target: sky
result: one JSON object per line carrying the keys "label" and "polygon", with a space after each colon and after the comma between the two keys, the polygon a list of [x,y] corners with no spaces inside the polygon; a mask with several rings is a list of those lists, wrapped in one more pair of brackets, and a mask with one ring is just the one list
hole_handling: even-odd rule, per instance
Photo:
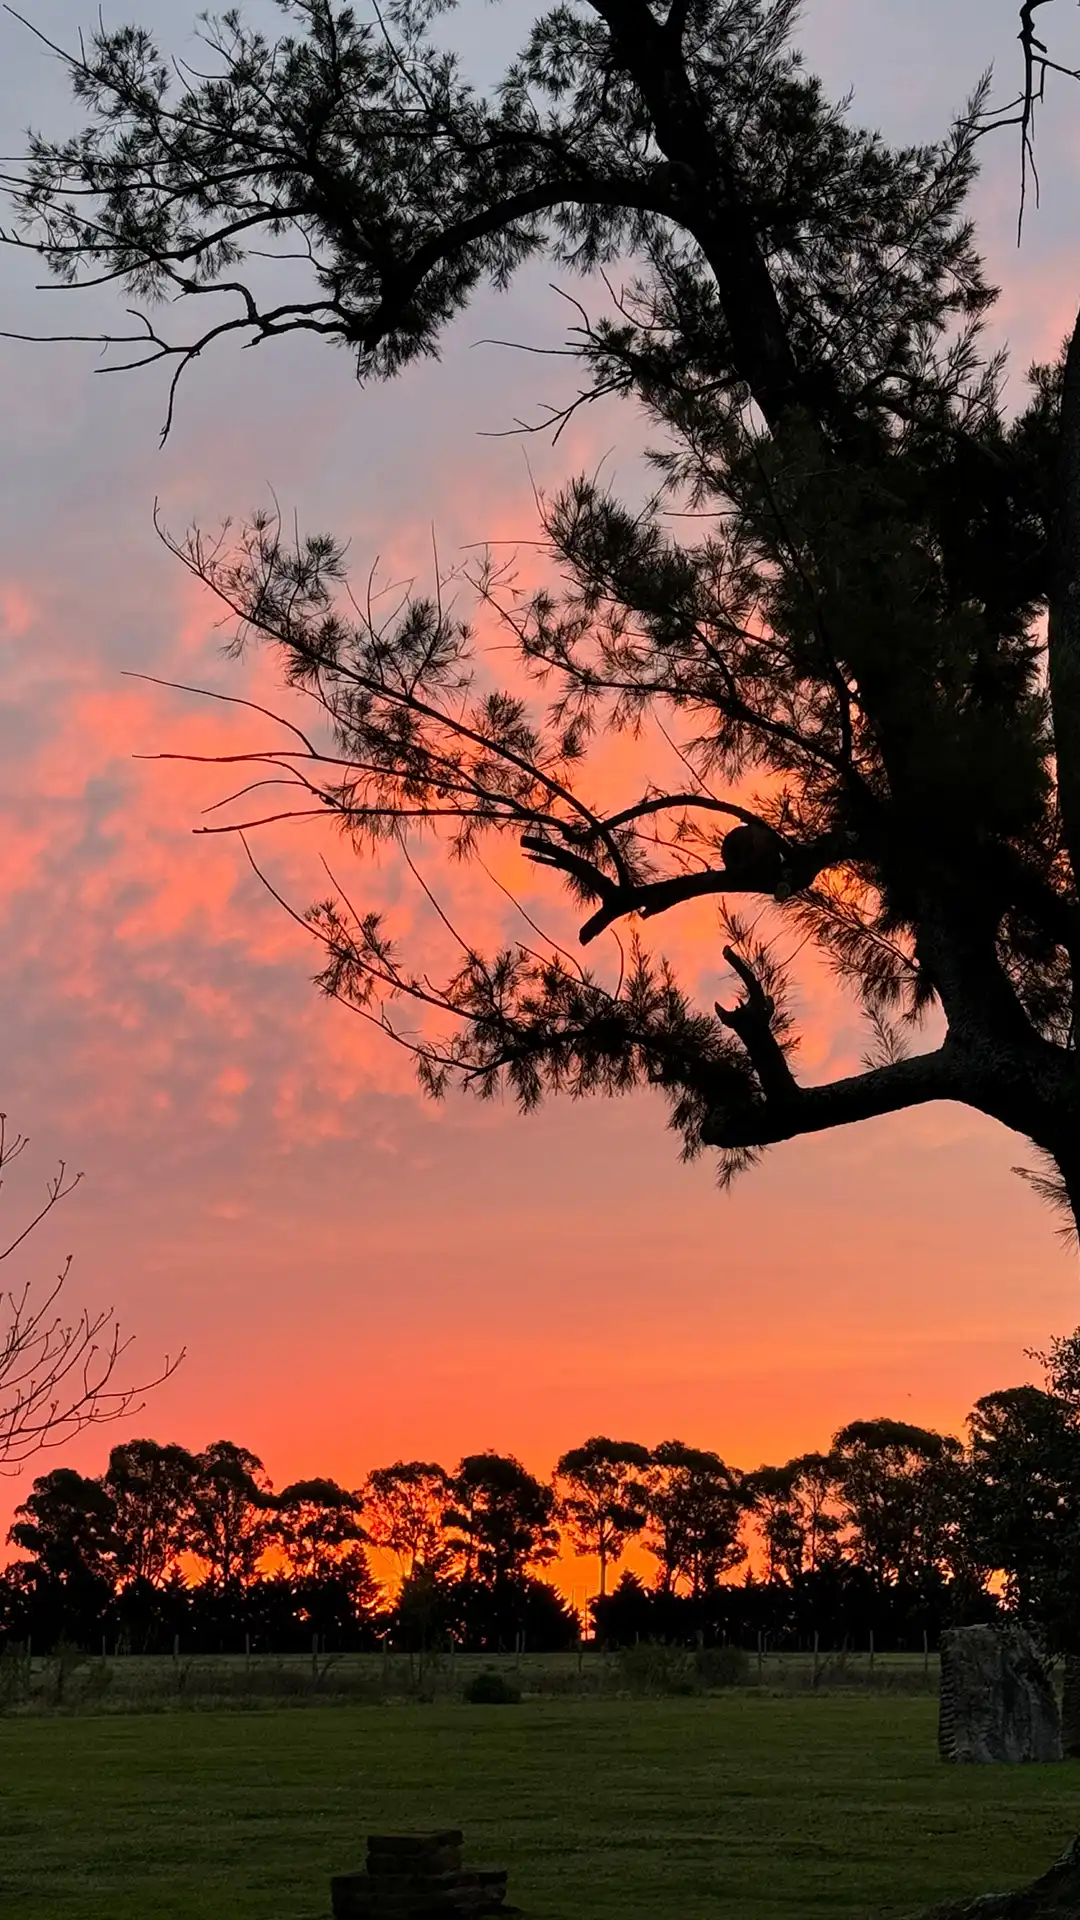
{"label": "sky", "polygon": [[[172,530],[243,515],[275,494],[288,514],[348,536],[359,573],[420,583],[483,540],[520,541],[523,570],[536,569],[534,488],[596,463],[634,487],[641,425],[617,404],[580,418],[557,446],[498,434],[566,389],[561,364],[483,344],[490,337],[554,342],[566,311],[541,268],[478,302],[447,336],[441,360],[361,392],[345,355],[304,339],[209,356],[191,372],[167,446],[157,447],[165,395],[161,374],[100,376],[93,348],[0,341],[0,1100],[30,1142],[0,1195],[0,1218],[20,1224],[59,1158],[86,1177],[0,1279],[46,1278],[70,1250],[72,1303],[116,1306],[139,1379],[184,1348],[184,1364],[126,1429],[198,1446],[223,1435],[253,1447],[277,1481],[320,1472],[354,1485],[369,1467],[401,1456],[443,1459],[493,1445],[545,1472],[559,1452],[595,1432],[709,1445],[745,1468],[823,1444],[844,1420],[884,1413],[956,1429],[976,1395],[1032,1374],[1023,1352],[1080,1322],[1076,1259],[1013,1169],[1025,1146],[976,1114],[939,1106],[781,1148],[725,1196],[707,1160],[683,1167],[658,1100],[550,1106],[524,1119],[509,1104],[425,1103],[404,1058],[312,989],[317,954],[251,874],[237,841],[194,834],[223,790],[221,771],[153,757],[241,749],[266,737],[252,715],[125,677],[145,673],[289,708],[267,655],[226,660],[214,612],[154,535],[154,505]],[[896,139],[933,135],[993,60],[1007,98],[1018,62],[1012,0],[808,0],[801,38],[834,93],[854,88],[857,112]],[[1017,148],[1011,132],[988,141],[976,208],[1001,298],[993,324],[1017,370],[1056,350],[1080,298],[1076,224],[1080,115],[1064,80],[1050,94],[1039,137],[1044,196],[1016,250]],[[346,852],[291,826],[260,837],[259,860],[299,908],[327,889],[320,852],[414,941],[435,938],[418,891],[390,861],[357,873]],[[0,14],[0,149],[16,154],[26,124],[60,134],[74,125],[62,70],[25,27]],[[115,323],[115,306],[35,290],[32,262],[0,249],[2,326],[45,334]],[[808,1079],[853,1069],[864,1041],[852,1010],[814,974],[804,992]],[[520,0],[464,0],[449,29],[480,79],[491,78],[532,17]],[[708,1005],[724,980],[715,917],[700,907],[662,925],[662,940]],[[105,20],[140,19],[174,52],[192,51],[184,0],[107,0]],[[476,873],[446,880],[469,924],[514,935],[511,909]],[[95,12],[77,0],[27,0],[29,19],[68,45]],[[570,928],[552,884],[506,870],[550,926]],[[65,1462],[99,1472],[117,1432],[97,1432],[65,1451]],[[28,1474],[0,1488],[0,1518],[28,1488]],[[1061,8],[1057,31],[1080,40],[1074,9]]]}

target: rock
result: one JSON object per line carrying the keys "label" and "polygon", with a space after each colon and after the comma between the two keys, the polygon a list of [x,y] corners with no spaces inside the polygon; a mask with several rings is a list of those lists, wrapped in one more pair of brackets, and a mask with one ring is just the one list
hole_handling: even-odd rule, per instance
{"label": "rock", "polygon": [[1080,1913],[1080,1838],[1076,1838],[1059,1861],[1045,1874],[1025,1887],[1008,1894],[985,1895],[969,1900],[936,1907],[923,1916],[923,1920],[1075,1920]]}
{"label": "rock", "polygon": [[1068,1757],[1080,1757],[1080,1656],[1071,1653],[1065,1658],[1061,1711],[1063,1752]]}
{"label": "rock", "polygon": [[1015,1625],[958,1627],[942,1635],[939,1751],[945,1761],[980,1764],[1058,1761],[1062,1758],[1061,1722],[1053,1687],[1028,1634]]}

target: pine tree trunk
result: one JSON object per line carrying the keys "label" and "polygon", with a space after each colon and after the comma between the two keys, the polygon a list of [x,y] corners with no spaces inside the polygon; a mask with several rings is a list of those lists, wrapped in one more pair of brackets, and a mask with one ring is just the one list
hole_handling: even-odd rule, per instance
{"label": "pine tree trunk", "polygon": [[1080,320],[1078,316],[1068,347],[1062,400],[1057,582],[1051,601],[1048,640],[1049,685],[1053,715],[1059,799],[1064,835],[1075,879],[1080,888]]}

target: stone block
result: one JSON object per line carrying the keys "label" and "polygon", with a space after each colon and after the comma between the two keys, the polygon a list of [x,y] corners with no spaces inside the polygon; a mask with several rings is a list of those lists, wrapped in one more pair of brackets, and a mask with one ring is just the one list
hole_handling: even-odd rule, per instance
{"label": "stone block", "polygon": [[1080,1757],[1080,1655],[1071,1654],[1065,1657],[1061,1710],[1063,1751],[1066,1757],[1075,1758]]}
{"label": "stone block", "polygon": [[334,1920],[481,1920],[481,1916],[505,1916],[516,1910],[506,1907],[507,1872],[496,1868],[464,1868],[461,1863],[462,1834],[457,1829],[420,1834],[381,1834],[369,1836],[367,1870],[334,1875],[331,1881],[331,1897]]}
{"label": "stone block", "polygon": [[460,1846],[444,1845],[422,1853],[412,1853],[401,1850],[382,1851],[370,1848],[367,1857],[367,1870],[375,1878],[394,1877],[419,1871],[440,1873],[460,1870],[462,1863],[462,1850]]}
{"label": "stone block", "polygon": [[1011,1624],[1003,1626],[977,1626],[954,1629],[942,1634],[939,1751],[947,1762],[984,1764],[1057,1761],[1062,1758],[1061,1722],[1053,1687],[1028,1633]]}
{"label": "stone block", "polygon": [[367,1843],[369,1852],[413,1856],[425,1856],[446,1847],[462,1847],[464,1837],[462,1830],[440,1830],[432,1832],[406,1833],[382,1835],[369,1835]]}

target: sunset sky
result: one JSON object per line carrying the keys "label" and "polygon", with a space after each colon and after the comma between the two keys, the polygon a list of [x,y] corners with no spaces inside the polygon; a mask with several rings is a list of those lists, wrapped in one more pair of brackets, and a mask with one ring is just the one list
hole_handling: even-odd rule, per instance
{"label": "sunset sky", "polygon": [[[135,671],[256,697],[286,711],[269,657],[226,661],[212,610],[154,537],[153,502],[177,532],[278,499],[305,524],[348,535],[360,574],[377,558],[384,581],[429,577],[433,533],[447,565],[471,542],[536,538],[532,485],[596,463],[634,487],[642,428],[628,409],[595,410],[559,442],[482,437],[572,390],[573,368],[482,344],[486,336],[555,342],[566,314],[542,267],[476,305],[448,336],[443,357],[380,389],[358,390],[346,355],[301,339],[213,355],[190,373],[171,440],[157,450],[166,390],[160,373],[96,377],[93,348],[0,343],[0,583],[4,1108],[32,1142],[1,1197],[9,1224],[22,1219],[60,1156],[86,1179],[6,1278],[49,1272],[70,1248],[73,1299],[116,1304],[142,1371],[186,1346],[186,1362],[134,1426],[196,1447],[222,1434],[254,1447],[276,1479],[325,1472],[353,1484],[373,1463],[499,1447],[546,1471],[558,1451],[594,1432],[709,1444],[745,1467],[824,1443],[842,1420],[881,1413],[955,1426],[976,1395],[1031,1373],[1022,1352],[1080,1321],[1076,1259],[1012,1168],[1025,1145],[961,1109],[933,1108],[777,1150],[729,1196],[718,1195],[709,1162],[682,1167],[658,1100],[552,1107],[524,1120],[507,1105],[424,1104],[405,1060],[310,988],[316,952],[253,879],[235,840],[193,837],[202,810],[224,793],[221,772],[136,757],[258,744],[268,730],[250,716],[122,677]],[[808,0],[803,40],[834,92],[854,86],[857,112],[896,138],[933,134],[993,59],[1004,99],[1017,79],[1015,0]],[[1080,96],[1061,81],[1041,123],[1042,202],[1016,252],[1017,146],[1011,132],[987,142],[977,207],[1002,297],[993,329],[1012,346],[1015,396],[1030,358],[1054,353],[1080,299]],[[56,134],[74,125],[62,71],[23,27],[0,15],[0,145],[12,154],[28,121]],[[84,332],[116,320],[115,305],[34,292],[32,262],[6,253],[0,260],[4,328]],[[811,977],[802,1072],[819,1079],[854,1067],[864,1042],[852,1010]],[[481,79],[494,73],[532,17],[522,0],[464,0],[450,27]],[[298,826],[266,832],[258,848],[277,886],[300,907],[326,889],[318,840]],[[714,914],[651,927],[708,1005],[723,982]],[[360,874],[338,847],[351,889],[422,940],[429,930],[421,899],[392,862]],[[517,932],[508,904],[476,874],[445,878],[460,911],[496,934]],[[108,22],[135,16],[190,53],[188,8],[176,0],[106,0]],[[26,0],[32,20],[68,44],[95,13],[77,0]],[[514,874],[551,926],[569,928],[553,879]],[[98,1472],[114,1435],[97,1434],[64,1457]],[[1054,30],[1080,40],[1076,9],[1062,6]],[[27,1481],[0,1486],[0,1523]]]}

